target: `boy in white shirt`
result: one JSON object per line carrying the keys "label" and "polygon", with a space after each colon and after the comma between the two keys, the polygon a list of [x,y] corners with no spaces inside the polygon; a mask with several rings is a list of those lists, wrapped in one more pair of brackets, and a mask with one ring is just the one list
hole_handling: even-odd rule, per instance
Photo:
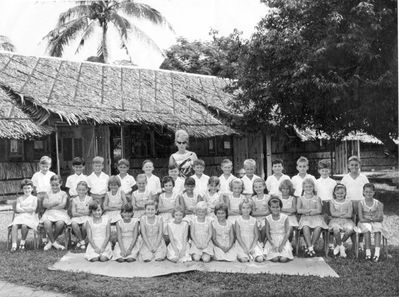
{"label": "boy in white shirt", "polygon": [[168,175],[173,179],[175,184],[173,189],[173,193],[180,195],[184,190],[184,183],[185,179],[179,176],[179,170],[177,166],[173,164],[168,166]]}
{"label": "boy in white shirt", "polygon": [[69,193],[70,198],[74,198],[78,195],[76,190],[77,186],[77,184],[81,181],[85,181],[87,184],[87,177],[83,172],[83,171],[85,167],[85,162],[82,158],[78,157],[75,157],[72,161],[72,168],[74,172],[75,173],[69,176],[68,175],[65,186],[67,188],[67,192]]}
{"label": "boy in white shirt", "polygon": [[254,191],[253,190],[253,183],[255,179],[260,178],[260,177],[254,174],[256,169],[256,161],[252,159],[246,159],[243,163],[244,171],[245,169],[245,174],[241,179],[243,182],[244,187],[243,192],[242,194],[249,198],[253,196]]}
{"label": "boy in white shirt", "polygon": [[102,171],[104,167],[104,157],[97,156],[93,158],[92,164],[93,172],[87,177],[87,181],[90,191],[92,199],[98,201],[102,206],[105,196],[105,195],[108,190],[108,184],[109,176]]}
{"label": "boy in white shirt", "polygon": [[195,174],[191,176],[193,177],[195,181],[195,193],[198,195],[205,196],[203,195],[207,192],[208,186],[209,176],[203,173],[205,169],[205,163],[202,159],[198,159],[193,162],[193,167]]}
{"label": "boy in white shirt", "polygon": [[221,168],[223,172],[223,174],[219,177],[220,183],[220,193],[230,193],[230,186],[229,186],[231,181],[236,178],[232,173],[233,165],[232,161],[228,159],[224,159],[221,163]]}
{"label": "boy in white shirt", "polygon": [[370,183],[368,179],[365,175],[360,172],[360,168],[361,164],[360,159],[356,156],[351,156],[348,160],[348,165],[349,173],[343,176],[341,183],[345,185],[347,190],[346,198],[350,200],[355,201],[354,209],[357,209],[358,202],[364,199],[363,194],[363,187],[366,183]]}
{"label": "boy in white shirt", "polygon": [[272,170],[273,174],[266,179],[266,187],[270,196],[271,195],[281,196],[281,192],[279,189],[281,182],[285,180],[289,180],[291,178],[287,175],[283,174],[284,167],[283,162],[284,161],[280,159],[276,159],[272,161]]}
{"label": "boy in white shirt", "polygon": [[320,160],[318,164],[318,171],[320,175],[320,176],[316,181],[316,189],[317,195],[321,200],[323,204],[323,206],[333,199],[333,195],[334,187],[336,186],[337,182],[330,177],[331,169],[331,162],[328,160]]}
{"label": "boy in white shirt", "polygon": [[126,159],[120,159],[117,164],[117,168],[119,172],[117,176],[119,179],[121,183],[121,188],[124,193],[125,193],[126,198],[130,203],[131,201],[131,195],[133,186],[137,184],[133,176],[128,173],[129,167],[130,169],[130,164],[128,160]]}
{"label": "boy in white shirt", "polygon": [[303,156],[302,156],[296,161],[297,165],[296,169],[298,170],[298,174],[292,177],[291,181],[292,181],[295,190],[294,195],[298,197],[302,196],[302,184],[305,178],[311,178],[316,184],[316,178],[312,175],[307,173],[307,172],[309,168],[309,162],[307,158]]}

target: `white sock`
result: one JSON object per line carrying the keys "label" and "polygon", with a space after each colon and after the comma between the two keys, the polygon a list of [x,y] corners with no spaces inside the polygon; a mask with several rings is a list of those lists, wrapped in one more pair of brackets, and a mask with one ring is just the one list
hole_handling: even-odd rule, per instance
{"label": "white sock", "polygon": [[366,249],[366,254],[367,256],[371,256],[371,250],[370,249]]}
{"label": "white sock", "polygon": [[309,251],[313,251],[314,250],[313,246],[310,246],[308,249]]}
{"label": "white sock", "polygon": [[12,243],[12,248],[16,248],[17,247],[17,243]]}
{"label": "white sock", "polygon": [[374,256],[379,256],[380,254],[380,247],[376,247],[375,249],[375,253]]}
{"label": "white sock", "polygon": [[25,244],[25,240],[21,240],[20,243],[20,245],[24,245]]}

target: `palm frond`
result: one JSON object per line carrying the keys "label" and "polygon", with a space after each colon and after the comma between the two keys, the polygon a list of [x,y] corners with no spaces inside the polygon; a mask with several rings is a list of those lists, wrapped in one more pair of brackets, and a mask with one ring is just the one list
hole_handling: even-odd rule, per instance
{"label": "palm frond", "polygon": [[89,5],[81,4],[83,5],[76,6],[71,8],[64,12],[60,14],[58,20],[57,27],[60,27],[65,25],[71,20],[84,16],[89,17],[92,12],[92,9],[90,5]]}
{"label": "palm frond", "polygon": [[0,50],[3,50],[13,52],[16,50],[15,46],[13,45],[11,41],[7,36],[1,35],[0,36]]}
{"label": "palm frond", "polygon": [[121,16],[115,12],[112,12],[110,15],[109,20],[116,26],[120,33],[121,37],[127,39],[127,35],[128,31],[131,27],[130,22],[125,18]]}
{"label": "palm frond", "polygon": [[47,35],[49,40],[47,50],[50,56],[61,57],[63,52],[64,46],[68,44],[72,40],[76,37],[80,30],[84,30],[88,25],[87,18],[82,16],[71,23],[66,27],[60,30],[54,29]]}
{"label": "palm frond", "polygon": [[163,55],[164,55],[164,53],[163,51],[153,39],[146,33],[137,26],[133,24],[129,24],[131,25],[131,31],[136,37],[138,39],[144,42],[148,45],[156,50]]}
{"label": "palm frond", "polygon": [[84,46],[88,38],[89,39],[91,37],[94,32],[95,27],[98,22],[97,20],[91,20],[84,32],[77,48],[75,52],[75,54],[79,53],[80,49]]}

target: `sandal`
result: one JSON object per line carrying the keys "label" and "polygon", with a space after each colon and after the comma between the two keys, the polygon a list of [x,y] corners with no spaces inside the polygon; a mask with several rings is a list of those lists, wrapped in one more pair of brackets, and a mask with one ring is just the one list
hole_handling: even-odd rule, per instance
{"label": "sandal", "polygon": [[371,255],[366,255],[365,258],[365,260],[371,260]]}
{"label": "sandal", "polygon": [[25,250],[25,244],[20,244],[19,247],[20,250]]}
{"label": "sandal", "polygon": [[379,256],[374,256],[373,258],[373,262],[378,262],[379,260]]}

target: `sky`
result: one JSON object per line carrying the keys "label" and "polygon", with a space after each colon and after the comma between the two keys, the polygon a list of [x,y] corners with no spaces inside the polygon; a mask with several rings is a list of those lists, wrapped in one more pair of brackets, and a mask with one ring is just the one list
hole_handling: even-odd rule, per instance
{"label": "sky", "polygon": [[[140,0],[140,2],[147,4],[160,11],[173,27],[175,32],[170,31],[166,28],[159,28],[146,21],[141,21],[137,23],[140,28],[153,38],[159,47],[164,50],[174,44],[177,36],[182,36],[190,40],[209,40],[209,31],[214,28],[222,35],[228,35],[236,28],[243,32],[244,37],[250,37],[259,21],[268,11],[266,5],[257,0]],[[20,54],[44,56],[46,49],[46,42],[42,39],[55,25],[60,13],[75,5],[76,1],[66,0],[0,0],[0,34],[9,37]],[[128,43],[129,52],[134,52],[134,63],[139,66],[151,68],[158,68],[164,58],[160,53],[152,49],[144,42],[139,42],[131,38]],[[64,57],[73,60],[83,60],[88,57],[96,54],[96,43],[100,39],[99,32],[93,36],[92,45],[84,48],[77,54],[75,52],[78,41],[72,42],[64,52]],[[117,35],[113,28],[110,28],[110,60],[126,60],[127,56],[119,47],[119,41],[111,36]]]}

